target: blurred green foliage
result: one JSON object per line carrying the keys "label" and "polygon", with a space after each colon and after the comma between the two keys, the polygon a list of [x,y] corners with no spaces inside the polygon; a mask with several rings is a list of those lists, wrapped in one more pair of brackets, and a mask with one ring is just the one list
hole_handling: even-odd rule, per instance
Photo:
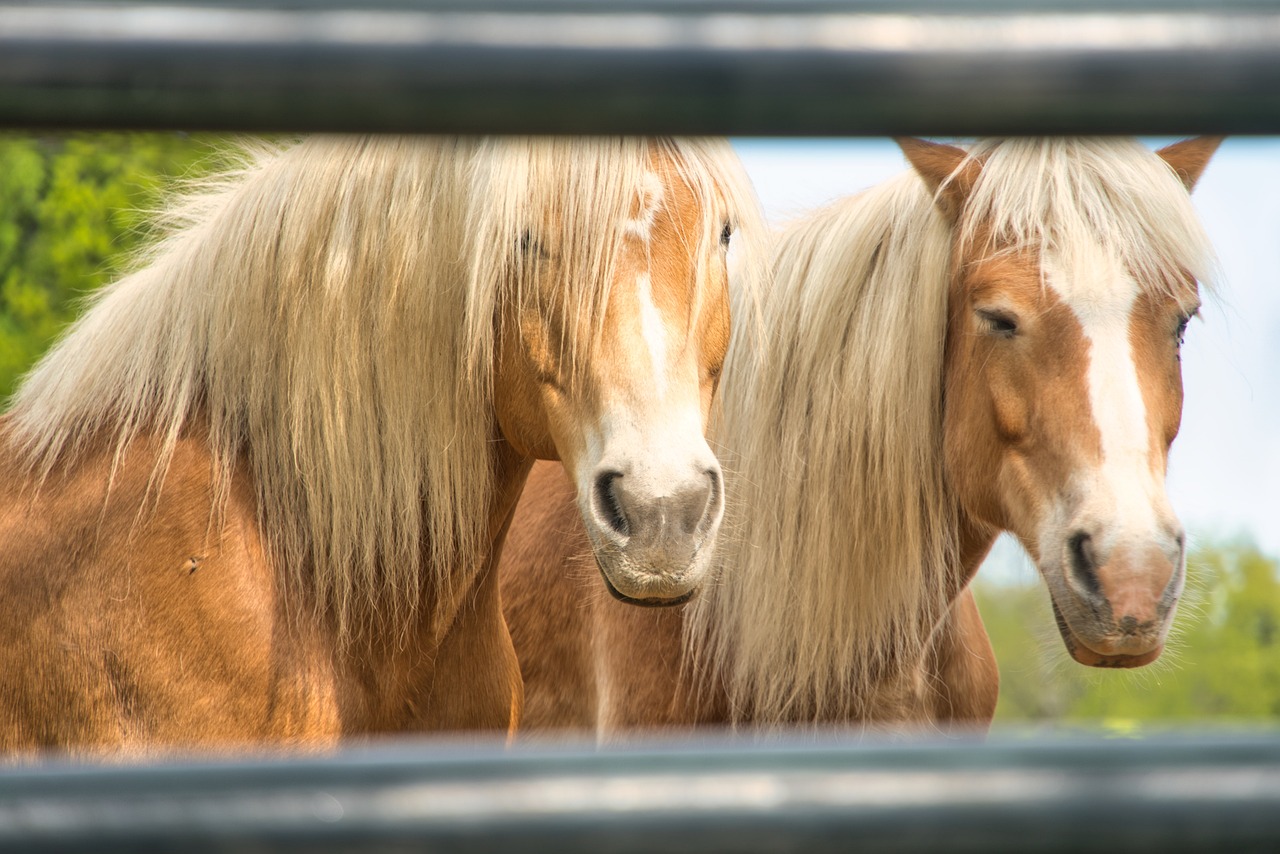
{"label": "blurred green foliage", "polygon": [[1002,682],[996,723],[1074,723],[1099,725],[1118,734],[1129,734],[1142,726],[1199,722],[1264,724],[1280,717],[1280,564],[1246,541],[1202,545],[1190,554],[1187,587],[1169,644],[1159,661],[1135,671],[1089,669],[1071,661],[1057,633],[1044,584],[1004,585],[979,580],[976,589],[982,614],[996,651]]}
{"label": "blurred green foliage", "polygon": [[122,263],[147,237],[148,212],[156,207],[165,191],[179,179],[198,176],[218,164],[213,139],[176,134],[99,134],[48,136],[0,135],[0,401],[8,397],[20,377],[76,315],[80,300],[119,271]]}

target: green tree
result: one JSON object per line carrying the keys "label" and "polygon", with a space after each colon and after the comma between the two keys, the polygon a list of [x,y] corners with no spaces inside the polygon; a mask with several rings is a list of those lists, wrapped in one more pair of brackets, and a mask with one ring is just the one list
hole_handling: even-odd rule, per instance
{"label": "green tree", "polygon": [[83,298],[119,272],[123,263],[148,236],[145,226],[165,191],[182,178],[195,177],[219,165],[213,140],[177,134],[79,134],[59,137],[0,136],[0,400],[6,399],[21,376],[75,316]]}

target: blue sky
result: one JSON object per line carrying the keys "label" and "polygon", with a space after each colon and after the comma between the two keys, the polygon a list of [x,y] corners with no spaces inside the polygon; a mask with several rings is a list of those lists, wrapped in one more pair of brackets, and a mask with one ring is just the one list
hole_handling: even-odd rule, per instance
{"label": "blue sky", "polygon": [[[1238,138],[1225,141],[1192,196],[1217,251],[1222,269],[1220,293],[1206,299],[1201,318],[1189,330],[1183,355],[1185,400],[1182,430],[1170,457],[1169,488],[1172,504],[1195,539],[1250,536],[1269,554],[1280,555],[1280,341],[1280,138]],[[824,202],[878,183],[906,168],[898,148],[889,140],[784,140],[740,139],[733,141],[752,178],[772,223],[777,224]],[[1004,564],[1021,562],[1006,545],[995,562]],[[1153,148],[1168,140],[1150,140]]]}

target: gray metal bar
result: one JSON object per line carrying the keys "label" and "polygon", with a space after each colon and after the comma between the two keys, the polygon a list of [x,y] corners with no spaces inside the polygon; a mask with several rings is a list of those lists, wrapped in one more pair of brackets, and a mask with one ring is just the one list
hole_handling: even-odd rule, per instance
{"label": "gray metal bar", "polygon": [[360,3],[325,0],[247,4],[184,1],[119,3],[0,1],[0,126],[226,129],[261,131],[598,132],[757,134],[914,134],[1280,132],[1280,6],[1275,2],[1036,2],[888,0],[588,0]]}
{"label": "gray metal bar", "polygon": [[832,852],[892,850],[896,852],[1163,852],[1280,850],[1280,738],[1121,741],[1090,740],[854,746],[836,741],[749,747],[735,742],[611,752],[513,751],[416,746],[301,761],[104,768],[64,767],[0,772],[0,849],[30,851],[403,851],[640,852]]}

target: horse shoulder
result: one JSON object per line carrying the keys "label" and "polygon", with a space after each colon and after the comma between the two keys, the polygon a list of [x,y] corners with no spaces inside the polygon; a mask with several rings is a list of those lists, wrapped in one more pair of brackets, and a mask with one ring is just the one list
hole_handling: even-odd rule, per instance
{"label": "horse shoulder", "polygon": [[37,483],[4,452],[0,470],[0,597],[5,618],[0,621],[0,747],[12,750],[52,748],[123,752],[197,742],[205,747],[242,742],[248,731],[280,726],[280,701],[292,692],[287,685],[266,686],[281,669],[279,592],[257,525],[252,489],[246,478],[234,477],[228,502],[215,508],[213,466],[206,443],[198,436],[181,439],[162,478],[155,477],[158,443],[147,437],[136,439],[116,464],[110,445],[92,448]]}

